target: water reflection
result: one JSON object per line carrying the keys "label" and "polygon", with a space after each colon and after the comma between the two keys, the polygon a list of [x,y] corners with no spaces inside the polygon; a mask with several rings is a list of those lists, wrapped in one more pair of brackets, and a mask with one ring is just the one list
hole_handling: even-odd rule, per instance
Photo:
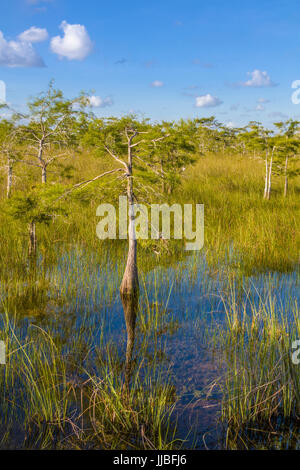
{"label": "water reflection", "polygon": [[128,295],[120,294],[123,307],[126,326],[127,336],[126,354],[125,367],[125,389],[129,392],[130,381],[132,373],[133,367],[133,355],[135,336],[136,319],[138,306],[139,297],[138,294],[132,295]]}

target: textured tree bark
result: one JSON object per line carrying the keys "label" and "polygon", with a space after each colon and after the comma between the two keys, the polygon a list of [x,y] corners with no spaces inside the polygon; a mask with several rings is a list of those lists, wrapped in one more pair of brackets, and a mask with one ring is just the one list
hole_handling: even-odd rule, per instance
{"label": "textured tree bark", "polygon": [[42,138],[39,144],[38,157],[39,162],[40,166],[42,169],[42,184],[45,184],[47,181],[47,168],[46,163],[43,158],[43,153],[45,140]]}
{"label": "textured tree bark", "polygon": [[268,190],[268,152],[266,152],[266,157],[265,161],[266,165],[265,170],[265,183],[264,194],[264,198],[267,198]]}
{"label": "textured tree bark", "polygon": [[7,198],[10,198],[12,186],[13,167],[10,162],[8,162],[8,166],[7,181]]}
{"label": "textured tree bark", "polygon": [[135,229],[134,200],[133,186],[132,169],[132,158],[131,139],[129,139],[128,146],[128,172],[127,176],[128,180],[127,185],[127,195],[129,211],[129,222],[128,237],[129,241],[127,261],[125,270],[120,288],[121,294],[128,295],[136,294],[139,289],[138,273],[137,264],[137,245]]}
{"label": "textured tree bark", "polygon": [[47,181],[47,172],[46,167],[42,167],[42,182],[44,185]]}
{"label": "textured tree bark", "polygon": [[268,201],[270,199],[271,189],[271,184],[272,170],[273,158],[274,148],[271,155],[271,158],[269,168],[268,182],[267,197]]}
{"label": "textured tree bark", "polygon": [[29,255],[31,256],[35,256],[36,252],[36,244],[37,246],[36,239],[36,226],[35,222],[32,221],[29,225]]}
{"label": "textured tree bark", "polygon": [[165,190],[165,182],[164,177],[163,164],[162,157],[160,160],[161,180],[162,178],[162,191],[164,194]]}
{"label": "textured tree bark", "polygon": [[287,195],[288,187],[288,176],[287,172],[288,164],[288,156],[286,156],[285,165],[285,176],[284,193],[284,197],[288,196]]}
{"label": "textured tree bark", "polygon": [[135,336],[136,317],[138,305],[138,295],[122,295],[121,293],[121,297],[124,313],[126,325],[127,337],[126,351],[125,370],[125,389],[128,393],[133,368],[132,359],[134,346]]}
{"label": "textured tree bark", "polygon": [[138,275],[137,262],[137,242],[135,232],[135,222],[133,200],[132,177],[128,176],[128,188],[127,193],[129,205],[129,225],[128,234],[129,240],[127,261],[125,270],[120,288],[121,294],[130,295],[135,294],[139,289]]}

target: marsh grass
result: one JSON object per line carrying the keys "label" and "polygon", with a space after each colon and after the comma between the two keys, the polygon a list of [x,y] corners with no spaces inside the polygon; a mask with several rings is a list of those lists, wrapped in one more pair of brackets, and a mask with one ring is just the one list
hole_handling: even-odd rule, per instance
{"label": "marsh grass", "polygon": [[292,188],[288,197],[283,199],[281,190],[282,182],[280,178],[275,179],[273,192],[270,202],[262,199],[263,183],[263,169],[259,161],[246,157],[223,155],[209,155],[198,161],[197,165],[187,173],[180,192],[180,197],[186,201],[197,203],[203,203],[205,207],[205,247],[208,261],[213,265],[227,263],[237,270],[241,270],[243,274],[248,275],[259,272],[270,271],[288,272],[294,270],[299,264],[300,231],[299,226],[300,215],[299,196],[299,178],[294,179]]}
{"label": "marsh grass", "polygon": [[[293,271],[299,262],[300,231],[299,226],[300,215],[299,198],[299,176],[291,181],[288,197],[282,197],[282,177],[274,177],[273,188],[270,201],[263,200],[264,168],[263,163],[251,157],[225,154],[209,154],[198,159],[197,163],[186,171],[181,186],[171,195],[162,194],[150,195],[148,202],[187,203],[191,202],[205,204],[205,247],[207,260],[213,266],[229,263],[235,269],[246,275],[269,270],[282,272]],[[73,196],[61,202],[67,215],[57,217],[47,226],[38,223],[37,231],[39,252],[42,263],[46,266],[57,262],[57,257],[81,246],[82,252],[91,252],[99,254],[96,259],[105,259],[109,242],[101,242],[96,236],[96,226],[98,222],[96,215],[96,207],[102,203],[118,203],[118,197],[123,191],[122,187],[117,189],[113,179],[97,183],[92,188],[75,192]],[[2,249],[0,255],[0,269],[1,279],[21,279],[27,277],[28,238],[27,227],[19,221],[9,218],[4,210],[5,202],[1,202],[0,223],[0,238]],[[183,245],[173,241],[166,247],[156,241],[140,241],[139,248],[140,257],[151,270],[156,264],[173,263],[184,258]],[[73,156],[71,163],[74,169],[74,183],[91,177],[108,169],[110,162],[86,151]],[[37,179],[36,169],[17,167],[16,189],[27,191]],[[126,243],[113,241],[116,256],[122,264]],[[54,172],[49,177],[49,182],[58,180],[61,184],[71,185],[69,179]],[[5,186],[2,190],[4,200]]]}
{"label": "marsh grass", "polygon": [[[0,205],[0,285],[2,324],[0,339],[4,339],[9,352],[7,365],[1,368],[1,396],[0,400],[2,448],[38,448],[173,449],[181,445],[177,438],[174,410],[178,397],[172,383],[172,375],[165,366],[168,358],[165,353],[166,335],[192,328],[193,312],[189,312],[189,296],[196,290],[203,296],[217,286],[219,279],[224,285],[226,323],[214,315],[215,302],[207,303],[209,323],[196,319],[201,330],[201,338],[209,337],[215,351],[222,347],[221,365],[226,364],[226,379],[221,381],[223,394],[222,419],[227,425],[227,447],[256,447],[258,440],[256,433],[272,436],[280,420],[288,426],[296,441],[299,410],[299,370],[289,361],[291,340],[300,338],[298,305],[279,308],[273,298],[266,302],[244,301],[244,295],[230,294],[230,280],[232,276],[242,292],[249,275],[277,271],[284,273],[297,272],[299,259],[299,178],[291,183],[288,198],[282,198],[282,179],[275,180],[270,202],[262,200],[264,168],[259,162],[248,157],[224,155],[202,156],[192,169],[188,169],[180,188],[171,195],[164,195],[164,202],[200,203],[205,205],[205,247],[201,256],[188,256],[179,243],[170,242],[166,250],[150,242],[139,243],[139,269],[142,282],[134,369],[129,393],[124,393],[124,329],[113,328],[119,344],[112,339],[110,321],[120,321],[116,300],[116,288],[120,283],[125,264],[127,247],[124,241],[102,242],[96,236],[96,206],[102,202],[116,202],[119,194],[111,181],[97,185],[91,193],[83,192],[63,203],[68,215],[55,218],[49,226],[37,225],[38,249],[36,258],[29,260],[27,227],[19,221],[8,218],[4,210],[4,201]],[[74,156],[71,163],[74,168],[74,183],[105,171],[108,163],[87,152]],[[16,167],[16,189],[27,191],[39,178],[34,169]],[[185,305],[176,317],[167,306],[175,288],[180,291]],[[49,175],[49,184],[58,178],[59,171]],[[66,176],[59,176],[59,181],[64,184],[71,183]]]}
{"label": "marsh grass", "polygon": [[226,325],[218,337],[223,365],[226,369],[225,377],[220,382],[223,394],[222,413],[221,417],[226,426],[226,445],[230,448],[275,448],[280,435],[283,448],[295,445],[295,436],[299,436],[300,416],[300,370],[298,365],[292,363],[292,342],[300,337],[299,309],[297,303],[284,309],[270,296],[266,299],[261,299],[258,303],[248,299],[242,304],[237,304],[234,294],[225,304],[226,314]]}
{"label": "marsh grass", "polygon": [[[47,330],[32,324],[25,329],[18,327],[18,319],[6,312],[1,329],[8,353],[7,363],[1,371],[1,422],[7,431],[2,433],[2,448],[55,448],[150,449],[170,449],[177,448],[182,444],[176,433],[176,418],[172,416],[177,400],[176,392],[170,381],[170,375],[165,367],[160,367],[162,354],[161,343],[153,343],[153,335],[148,332],[138,341],[137,348],[143,354],[135,356],[130,388],[124,389],[124,356],[121,348],[104,338],[102,326],[98,324],[98,332],[89,322],[85,325],[84,320],[71,331],[66,339],[60,330],[48,325]],[[98,340],[95,344],[95,334]]]}

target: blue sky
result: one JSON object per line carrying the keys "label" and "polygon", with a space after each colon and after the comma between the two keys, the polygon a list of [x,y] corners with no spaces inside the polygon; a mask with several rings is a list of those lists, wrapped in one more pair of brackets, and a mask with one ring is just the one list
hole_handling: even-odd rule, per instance
{"label": "blue sky", "polygon": [[95,113],[100,116],[119,115],[130,112],[136,112],[156,120],[200,117],[214,115],[225,124],[244,125],[250,120],[259,120],[266,125],[290,117],[300,118],[300,106],[292,103],[292,82],[300,78],[300,6],[298,0],[254,0],[247,2],[236,0],[140,0],[103,2],[94,0],[12,0],[1,5],[0,36],[0,79],[7,84],[7,101],[22,110],[28,97],[46,88],[50,79],[54,78],[58,87],[70,98],[83,90],[91,93]]}

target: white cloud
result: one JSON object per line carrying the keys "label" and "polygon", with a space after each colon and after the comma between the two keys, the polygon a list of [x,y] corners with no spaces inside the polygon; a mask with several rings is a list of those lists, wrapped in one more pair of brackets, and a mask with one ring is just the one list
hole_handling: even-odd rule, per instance
{"label": "white cloud", "polygon": [[265,109],[265,108],[262,104],[258,104],[255,109],[257,111],[264,111]]}
{"label": "white cloud", "polygon": [[219,98],[215,97],[210,94],[205,94],[207,95],[203,95],[196,97],[196,107],[215,107],[220,105],[223,103]]}
{"label": "white cloud", "polygon": [[4,81],[0,80],[0,105],[2,105],[6,103],[6,85]]}
{"label": "white cloud", "polygon": [[151,85],[153,87],[162,87],[164,84],[162,81],[156,80],[152,82]]}
{"label": "white cloud", "polygon": [[90,106],[97,108],[101,108],[111,106],[113,105],[113,101],[111,97],[102,98],[94,95],[89,97],[89,102]]}
{"label": "white cloud", "polygon": [[64,37],[58,36],[51,38],[51,50],[61,58],[66,58],[70,60],[81,60],[87,57],[91,53],[93,46],[93,44],[86,30],[85,26],[78,24],[69,24],[65,21],[63,21],[60,26],[64,33]]}
{"label": "white cloud", "polygon": [[251,78],[245,82],[244,81],[241,85],[245,87],[270,87],[275,86],[275,83],[273,83],[270,77],[266,71],[261,71],[257,69],[252,72],[247,73]]}
{"label": "white cloud", "polygon": [[234,129],[232,128],[236,127],[236,124],[232,121],[230,121],[226,123],[226,127],[230,129]]}
{"label": "white cloud", "polygon": [[42,42],[48,39],[48,33],[46,29],[42,28],[38,28],[34,26],[32,26],[32,27],[22,33],[17,38],[21,41],[32,43]]}
{"label": "white cloud", "polygon": [[21,39],[7,41],[4,37],[3,33],[0,30],[0,65],[4,66],[13,67],[41,67],[45,66],[45,65],[42,59],[35,50],[30,42],[19,40]]}

